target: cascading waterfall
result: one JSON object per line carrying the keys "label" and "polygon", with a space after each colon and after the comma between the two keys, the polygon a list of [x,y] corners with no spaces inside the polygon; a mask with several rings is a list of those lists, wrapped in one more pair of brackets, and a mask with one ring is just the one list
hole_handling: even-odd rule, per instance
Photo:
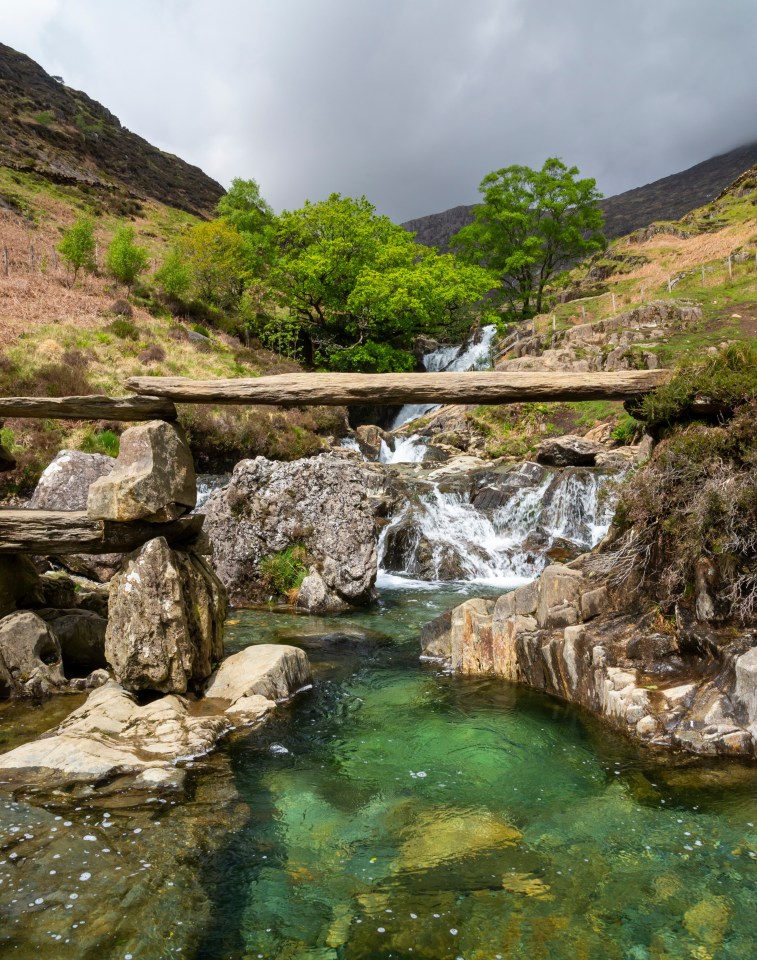
{"label": "cascading waterfall", "polygon": [[380,581],[387,585],[397,577],[432,582],[457,580],[485,582],[510,587],[534,578],[548,563],[547,553],[554,545],[567,543],[579,550],[591,548],[604,536],[612,518],[614,499],[608,486],[617,476],[585,468],[577,468],[561,472],[546,472],[540,481],[517,488],[503,505],[493,510],[478,510],[468,493],[442,492],[434,485],[403,505],[382,532],[379,542]]}
{"label": "cascading waterfall", "polygon": [[[493,324],[482,328],[480,337],[477,341],[466,344],[441,347],[425,355],[422,362],[426,372],[455,371],[460,372],[479,369],[488,369],[491,364],[492,345],[497,330]],[[437,408],[439,404],[408,404],[400,408],[390,428],[395,431],[401,426]]]}

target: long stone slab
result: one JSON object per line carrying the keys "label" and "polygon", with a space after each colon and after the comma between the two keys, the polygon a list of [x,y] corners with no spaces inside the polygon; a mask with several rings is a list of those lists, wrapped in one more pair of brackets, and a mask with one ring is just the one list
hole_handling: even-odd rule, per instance
{"label": "long stone slab", "polygon": [[2,508],[0,512],[0,554],[60,555],[81,553],[100,554],[128,552],[157,537],[165,537],[171,547],[188,544],[196,540],[202,530],[204,515],[192,515],[167,523],[130,522],[124,523],[90,519],[85,511],[55,511]]}
{"label": "long stone slab", "polygon": [[[42,419],[97,419],[123,421],[175,420],[177,415],[173,402],[169,399],[146,395],[115,398],[99,395],[54,398],[40,397],[0,397],[0,419],[23,417]],[[141,391],[147,394],[151,391]]]}
{"label": "long stone slab", "polygon": [[185,403],[320,405],[435,403],[493,404],[532,401],[622,400],[649,393],[672,375],[666,370],[578,373],[522,372],[495,372],[368,374],[328,373],[286,374],[248,379],[193,380],[179,377],[133,377],[124,382],[127,388],[137,394],[149,394]]}

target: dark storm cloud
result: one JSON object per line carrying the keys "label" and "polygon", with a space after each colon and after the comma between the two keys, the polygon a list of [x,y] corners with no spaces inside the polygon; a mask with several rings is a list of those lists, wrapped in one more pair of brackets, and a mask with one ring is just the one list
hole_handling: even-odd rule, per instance
{"label": "dark storm cloud", "polygon": [[478,182],[487,171],[513,163],[536,165],[555,154],[596,178],[607,196],[668,174],[757,137],[757,4],[752,0],[350,0],[133,0],[128,5],[96,0],[27,0],[0,10],[1,38],[39,60],[45,68],[104,103],[130,128],[228,184],[232,176],[254,176],[277,210],[336,192],[366,196],[393,219],[402,220],[476,200]]}

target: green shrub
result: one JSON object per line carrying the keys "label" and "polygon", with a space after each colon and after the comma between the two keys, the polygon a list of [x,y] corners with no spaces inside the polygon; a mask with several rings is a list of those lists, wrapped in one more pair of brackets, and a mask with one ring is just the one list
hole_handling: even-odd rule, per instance
{"label": "green shrub", "polygon": [[617,423],[611,433],[611,438],[622,445],[627,445],[633,442],[642,430],[642,424],[632,416],[628,415],[624,415]]}
{"label": "green shrub", "polygon": [[364,343],[334,352],[327,356],[318,356],[318,365],[334,371],[379,373],[398,372],[409,372],[415,369],[416,361],[413,355],[406,351],[395,348],[385,343],[379,343],[369,340]]}
{"label": "green shrub", "polygon": [[286,597],[290,592],[299,588],[307,572],[309,561],[307,550],[302,544],[294,544],[279,552],[271,555],[260,561],[259,568],[263,585],[277,594]]}
{"label": "green shrub", "polygon": [[114,457],[118,456],[120,445],[120,436],[109,428],[101,431],[90,430],[84,437],[79,446],[82,451],[88,453],[98,453]]}
{"label": "green shrub", "polygon": [[140,332],[137,326],[131,321],[122,317],[118,317],[108,325],[107,330],[121,339],[136,341],[140,339]]}
{"label": "green shrub", "polygon": [[192,284],[192,275],[189,265],[178,248],[174,248],[169,254],[163,264],[155,274],[154,279],[162,293],[167,297],[180,301],[184,300],[190,291]]}
{"label": "green shrub", "polygon": [[684,360],[671,380],[643,398],[633,410],[635,416],[651,426],[661,426],[698,416],[694,401],[705,400],[728,414],[740,404],[757,398],[757,344],[737,341],[714,356]]}

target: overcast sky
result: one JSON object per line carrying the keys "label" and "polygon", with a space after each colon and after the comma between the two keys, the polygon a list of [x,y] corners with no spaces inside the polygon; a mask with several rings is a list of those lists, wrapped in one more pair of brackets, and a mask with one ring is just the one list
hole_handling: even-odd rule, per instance
{"label": "overcast sky", "polygon": [[339,193],[366,196],[384,213],[401,221],[477,200],[477,185],[486,172],[514,163],[536,166],[555,154],[595,179],[606,196],[643,184],[757,138],[757,0],[109,0],[0,0],[0,40],[32,56],[47,70],[106,105],[126,126],[161,148],[184,157],[227,186],[233,176],[254,177],[276,210]]}

